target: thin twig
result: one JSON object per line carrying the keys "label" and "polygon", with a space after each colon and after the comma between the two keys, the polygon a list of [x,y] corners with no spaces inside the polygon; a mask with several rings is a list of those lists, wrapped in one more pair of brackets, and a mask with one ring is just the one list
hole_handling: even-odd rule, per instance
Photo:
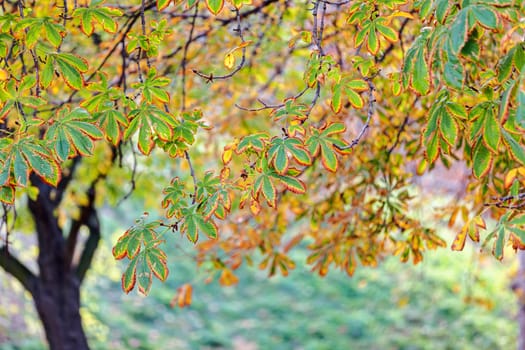
{"label": "thin twig", "polygon": [[[264,107],[256,108],[250,108],[241,106],[235,103],[235,107],[245,111],[255,112],[268,109],[277,109],[281,108],[285,106],[285,103],[283,103],[275,105],[270,105],[266,103],[262,100],[261,99],[257,99],[257,103],[258,101]],[[286,98],[285,100],[293,99],[294,100],[300,98],[308,89],[309,91],[309,87],[305,87],[304,89],[294,96]]]}
{"label": "thin twig", "polygon": [[194,168],[193,167],[190,156],[188,151],[185,151],[184,153],[190,169],[190,173],[193,181],[194,189],[192,201],[192,205],[196,203],[197,191],[197,180]]}
{"label": "thin twig", "polygon": [[334,148],[335,147],[340,150],[345,150],[350,149],[354,147],[358,144],[365,133],[368,129],[370,125],[371,120],[374,113],[376,100],[374,95],[375,87],[370,77],[366,79],[369,87],[368,92],[368,105],[367,118],[364,125],[356,138],[352,140],[350,144],[342,147],[334,144]]}
{"label": "thin twig", "polygon": [[[207,75],[202,73],[195,69],[192,70],[195,74],[206,80],[206,81],[211,83],[214,80],[223,80],[228,79],[234,76],[238,72],[242,69],[246,61],[246,46],[243,45],[242,50],[242,56],[241,61],[237,67],[231,72],[227,74],[220,76],[215,76],[211,73]],[[241,39],[241,43],[244,44],[245,42],[242,29],[241,22],[240,13],[238,9],[235,9],[237,21],[237,28],[233,30],[236,31]]]}
{"label": "thin twig", "polygon": [[[145,37],[147,35],[146,30],[145,10],[145,1],[143,0],[141,2],[140,14],[141,20],[141,27],[142,33]],[[151,64],[149,58],[146,53],[146,62],[149,70],[151,68]],[[139,49],[139,61],[141,57],[140,53],[141,53]]]}
{"label": "thin twig", "polygon": [[186,72],[187,56],[189,47],[193,40],[193,35],[195,27],[196,20],[198,13],[199,0],[196,2],[195,8],[191,23],[190,31],[188,36],[188,40],[186,42],[184,46],[183,56],[181,64],[181,68],[182,80],[181,87],[182,93],[181,110],[184,111],[186,107]]}

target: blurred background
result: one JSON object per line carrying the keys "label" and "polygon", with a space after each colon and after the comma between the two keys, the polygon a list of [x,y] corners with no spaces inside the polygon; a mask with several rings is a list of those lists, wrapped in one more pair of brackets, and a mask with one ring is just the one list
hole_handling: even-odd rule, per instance
{"label": "blurred background", "polygon": [[[239,283],[232,287],[221,287],[215,278],[196,268],[189,243],[175,234],[171,238],[169,256],[170,274],[165,285],[155,280],[150,296],[145,297],[134,291],[127,295],[121,291],[120,277],[125,265],[114,260],[111,253],[112,245],[130,223],[129,219],[140,215],[143,203],[126,202],[116,209],[104,209],[101,213],[105,235],[83,287],[83,306],[81,312],[92,349],[403,349],[513,349],[517,338],[516,299],[509,286],[518,267],[515,255],[511,250],[502,263],[468,243],[463,252],[452,252],[450,248],[427,252],[422,263],[415,266],[401,263],[397,257],[386,259],[376,269],[360,267],[352,278],[339,271],[331,271],[325,279],[313,274],[302,263],[308,255],[304,245],[293,252],[297,267],[288,277],[276,276],[268,279],[266,271],[260,271],[256,267],[242,266],[238,271]],[[44,335],[29,294],[24,295],[20,284],[0,270],[0,349],[46,349]],[[193,304],[183,309],[169,306],[178,288],[187,281],[193,284]],[[13,248],[27,258],[36,254],[36,247],[30,248],[30,236],[19,234],[13,238]],[[447,202],[433,198],[424,208],[433,208],[417,215],[427,214],[440,209]],[[441,235],[450,244],[455,234],[442,222]]]}

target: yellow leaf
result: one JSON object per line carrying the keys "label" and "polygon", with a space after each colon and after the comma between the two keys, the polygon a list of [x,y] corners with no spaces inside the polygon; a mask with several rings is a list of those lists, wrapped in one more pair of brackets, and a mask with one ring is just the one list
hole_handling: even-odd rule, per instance
{"label": "yellow leaf", "polygon": [[224,165],[226,165],[230,162],[232,158],[233,152],[232,148],[225,149],[227,148],[225,147],[222,157],[222,158]]}
{"label": "yellow leaf", "polygon": [[252,198],[250,205],[250,209],[253,215],[258,215],[261,209],[259,202],[253,199]]}
{"label": "yellow leaf", "polygon": [[4,81],[8,79],[9,79],[10,75],[9,74],[6,70],[2,69],[0,69],[0,81]]}
{"label": "yellow leaf", "polygon": [[391,20],[395,18],[400,17],[411,19],[415,18],[413,16],[413,15],[407,12],[401,11],[394,11],[393,13],[386,17],[387,21],[387,23],[390,23]]}
{"label": "yellow leaf", "polygon": [[242,42],[235,50],[243,48],[248,46],[252,44],[253,42],[252,40],[249,40]]}
{"label": "yellow leaf", "polygon": [[232,52],[230,52],[225,56],[224,60],[224,64],[226,68],[231,69],[234,67],[235,59],[235,58]]}
{"label": "yellow leaf", "polygon": [[518,168],[516,168],[511,170],[505,175],[504,182],[504,188],[507,189],[511,186],[514,180],[517,176],[518,172]]}

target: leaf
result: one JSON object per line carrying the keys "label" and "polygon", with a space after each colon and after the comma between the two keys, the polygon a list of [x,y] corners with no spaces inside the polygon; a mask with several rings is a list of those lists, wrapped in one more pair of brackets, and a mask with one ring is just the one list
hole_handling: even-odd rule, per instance
{"label": "leaf", "polygon": [[151,288],[152,282],[152,274],[150,269],[147,263],[146,263],[144,255],[140,255],[134,260],[138,260],[136,273],[137,277],[138,287],[139,292],[145,295],[148,295]]}
{"label": "leaf", "polygon": [[170,303],[170,307],[178,306],[181,308],[191,305],[192,299],[192,287],[191,285],[186,283],[179,288],[177,289],[177,293]]}
{"label": "leaf", "polygon": [[304,183],[300,180],[296,178],[289,176],[279,176],[279,178],[286,188],[286,189],[290,191],[298,194],[302,194],[306,192],[306,187]]}
{"label": "leaf", "polygon": [[497,230],[497,235],[496,240],[493,247],[493,254],[497,259],[501,261],[503,259],[504,253],[504,248],[505,232],[504,227],[503,225],[498,227]]}
{"label": "leaf", "polygon": [[276,189],[274,185],[270,179],[267,175],[263,175],[262,180],[262,193],[265,198],[266,198],[268,205],[275,208],[276,206],[276,200],[277,198]]}
{"label": "leaf", "polygon": [[498,154],[498,148],[501,136],[500,127],[496,119],[493,108],[492,108],[485,113],[485,119],[483,133],[483,139],[485,144],[493,153]]}
{"label": "leaf", "polygon": [[456,16],[450,27],[449,34],[449,39],[451,44],[452,54],[457,55],[464,45],[467,39],[467,10],[462,8]]}
{"label": "leaf", "polygon": [[226,68],[231,69],[234,67],[235,62],[235,58],[233,53],[232,52],[228,52],[230,53],[227,53],[224,59],[224,64]]}
{"label": "leaf", "polygon": [[415,67],[412,79],[412,83],[414,88],[419,94],[424,95],[428,93],[430,86],[430,77],[427,65],[425,61],[424,54],[424,50],[419,50],[414,63],[414,67]]}
{"label": "leaf", "polygon": [[165,253],[155,246],[154,248],[148,249],[145,253],[145,258],[148,266],[151,271],[159,280],[163,282],[167,279],[169,272],[166,261],[167,259]]}
{"label": "leaf", "polygon": [[329,146],[324,143],[322,144],[321,145],[321,159],[322,163],[325,168],[326,169],[332,172],[336,172],[338,164],[337,157],[335,151]]}
{"label": "leaf", "polygon": [[158,11],[161,11],[168,7],[171,2],[171,0],[157,0],[157,7]]}
{"label": "leaf", "polygon": [[50,84],[54,77],[54,70],[53,61],[52,57],[48,56],[46,63],[43,68],[41,72],[41,77],[40,81],[43,88],[46,89]]}
{"label": "leaf", "polygon": [[202,216],[198,215],[196,217],[196,222],[200,231],[201,231],[205,234],[211,239],[216,239],[218,236],[218,229],[214,222],[210,219],[211,220],[205,220]]}
{"label": "leaf", "polygon": [[129,139],[138,129],[138,147],[141,153],[148,156],[151,152],[155,143],[154,140],[157,138],[163,141],[170,141],[174,139],[178,141],[188,141],[187,138],[189,137],[193,138],[191,123],[178,123],[172,115],[161,110],[157,106],[143,102],[139,107],[133,110],[129,113],[130,123],[124,133],[124,139]]}
{"label": "leaf", "polygon": [[479,23],[484,27],[490,29],[496,29],[498,23],[496,14],[488,6],[484,5],[480,5],[476,5],[470,6],[471,12]]}
{"label": "leaf", "polygon": [[57,63],[62,76],[67,85],[72,88],[76,90],[80,90],[84,85],[84,79],[80,72],[71,65],[65,61],[61,60],[56,60],[56,64]]}
{"label": "leaf", "polygon": [[459,118],[463,119],[467,119],[468,115],[466,110],[464,106],[454,102],[448,101],[445,106],[448,112],[452,115]]}
{"label": "leaf", "polygon": [[331,105],[332,111],[336,114],[340,112],[342,108],[341,97],[342,88],[340,83],[336,83],[332,88],[332,98],[330,102],[330,107]]}
{"label": "leaf", "polygon": [[445,63],[444,72],[444,79],[448,86],[458,89],[461,89],[463,85],[464,74],[463,71],[463,66],[458,62],[454,64],[449,61]]}
{"label": "leaf", "polygon": [[479,179],[486,175],[489,171],[491,167],[493,159],[493,156],[489,150],[484,146],[482,142],[478,142],[476,146],[473,151],[474,152],[473,156],[473,173],[475,177]]}
{"label": "leaf", "polygon": [[239,154],[246,152],[248,150],[252,150],[257,152],[261,152],[265,146],[265,143],[269,136],[265,133],[255,133],[242,138],[236,148],[236,153]]}
{"label": "leaf", "polygon": [[217,15],[222,9],[224,4],[224,0],[206,0],[206,5],[211,13],[215,15]]}
{"label": "leaf", "polygon": [[385,25],[385,23],[387,19],[383,17],[378,17],[375,22],[375,27],[379,33],[389,41],[393,43],[398,41],[398,35],[396,31],[395,31],[391,28]]}
{"label": "leaf", "polygon": [[136,275],[137,259],[133,259],[135,260],[131,260],[123,275],[122,276],[121,280],[121,284],[123,291],[127,294],[134,288],[136,281]]}
{"label": "leaf", "polygon": [[13,187],[11,186],[0,186],[0,202],[10,205],[14,204],[15,198],[15,191]]}
{"label": "leaf", "polygon": [[437,135],[437,133],[434,133],[426,143],[426,150],[425,155],[427,160],[430,164],[434,163],[437,158],[438,158],[440,151],[439,139]]}
{"label": "leaf", "polygon": [[462,229],[456,236],[450,248],[454,251],[462,251],[464,248],[466,240],[467,232],[469,224],[470,223],[465,223],[465,224]]}
{"label": "leaf", "polygon": [[503,130],[503,132],[504,140],[508,150],[514,159],[521,163],[523,165],[525,165],[525,151],[522,145],[515,140],[507,131]]}
{"label": "leaf", "polygon": [[364,104],[363,100],[358,92],[363,91],[368,89],[368,84],[362,79],[353,79],[355,80],[345,81],[344,86],[344,91],[353,107],[358,109],[362,108]]}
{"label": "leaf", "polygon": [[372,25],[368,33],[367,47],[369,52],[374,55],[378,53],[380,46],[378,36],[375,29],[375,25]]}
{"label": "leaf", "polygon": [[448,113],[444,112],[445,113],[441,113],[440,128],[441,134],[446,142],[452,147],[456,144],[458,136],[458,127],[456,121]]}

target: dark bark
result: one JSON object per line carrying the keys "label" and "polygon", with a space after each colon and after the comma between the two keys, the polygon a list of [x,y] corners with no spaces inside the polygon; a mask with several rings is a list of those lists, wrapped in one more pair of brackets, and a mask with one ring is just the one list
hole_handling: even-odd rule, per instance
{"label": "dark bark", "polygon": [[[37,263],[39,271],[36,275],[4,247],[0,247],[0,266],[18,280],[32,296],[38,313],[43,325],[50,348],[54,350],[80,350],[89,349],[86,337],[82,326],[80,314],[80,287],[86,273],[89,268],[100,238],[100,228],[97,212],[94,206],[95,198],[95,180],[88,191],[88,204],[80,208],[80,217],[71,223],[71,227],[66,238],[62,229],[59,225],[56,215],[56,210],[60,204],[78,162],[76,158],[69,167],[69,171],[56,188],[47,184],[35,175],[31,175],[31,184],[39,188],[39,194],[35,200],[28,200],[28,207],[33,219],[38,242],[39,251]],[[78,236],[82,225],[89,230],[89,236],[83,248],[78,265],[74,264],[73,257],[78,244]]]}
{"label": "dark bark", "polygon": [[33,175],[32,183],[39,188],[39,194],[36,200],[29,200],[28,205],[33,218],[38,239],[39,252],[38,259],[39,275],[32,294],[37,310],[44,327],[47,339],[51,349],[57,350],[68,349],[88,349],[87,341],[82,327],[80,313],[80,281],[74,269],[72,269],[67,257],[73,253],[67,250],[75,247],[68,247],[62,231],[55,215],[55,211],[63,195],[64,187],[53,188]]}

